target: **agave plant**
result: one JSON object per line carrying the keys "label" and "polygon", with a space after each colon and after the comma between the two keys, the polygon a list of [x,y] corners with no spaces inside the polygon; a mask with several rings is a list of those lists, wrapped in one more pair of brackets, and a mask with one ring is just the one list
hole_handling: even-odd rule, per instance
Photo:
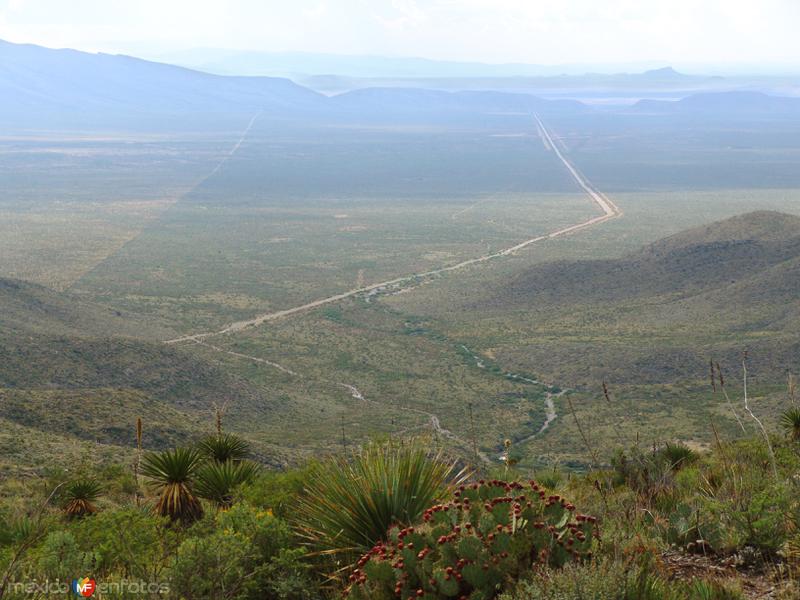
{"label": "agave plant", "polygon": [[203,465],[197,472],[196,477],[195,492],[200,497],[212,501],[220,508],[226,509],[232,506],[234,499],[234,492],[237,487],[254,479],[260,470],[260,465],[251,461],[245,461],[235,462],[230,461],[222,463],[212,462]]}
{"label": "agave plant", "polygon": [[66,485],[64,489],[62,498],[63,504],[63,509],[66,515],[71,518],[79,518],[97,513],[97,509],[94,503],[102,494],[102,487],[96,480],[90,479],[80,479],[71,482]]}
{"label": "agave plant", "polygon": [[158,453],[149,453],[143,458],[141,472],[146,477],[150,479],[149,486],[156,490],[159,496],[155,509],[158,514],[169,517],[174,521],[179,520],[187,523],[199,519],[203,513],[202,505],[193,490],[193,478],[203,462],[203,456],[199,450],[191,448],[178,448]]}
{"label": "agave plant", "polygon": [[205,438],[199,442],[198,447],[201,453],[205,456],[219,463],[224,463],[230,461],[241,461],[248,457],[250,453],[250,444],[238,436],[231,434],[217,434]]}
{"label": "agave plant", "polygon": [[334,458],[320,463],[310,477],[299,503],[297,521],[299,533],[313,549],[322,553],[352,557],[371,548],[378,542],[386,539],[387,532],[392,525],[408,525],[418,521],[426,509],[444,495],[449,486],[460,484],[466,477],[464,471],[455,472],[455,463],[446,461],[441,454],[430,456],[426,448],[417,440],[410,443],[371,443],[350,459]]}
{"label": "agave plant", "polygon": [[781,423],[789,436],[794,441],[800,441],[800,408],[796,407],[793,407],[784,412],[781,417]]}

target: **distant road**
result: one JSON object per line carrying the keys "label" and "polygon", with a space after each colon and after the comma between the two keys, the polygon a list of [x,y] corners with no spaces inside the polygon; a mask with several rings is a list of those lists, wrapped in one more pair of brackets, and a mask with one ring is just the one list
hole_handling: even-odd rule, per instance
{"label": "distant road", "polygon": [[577,183],[601,209],[603,214],[588,220],[550,233],[526,240],[513,246],[497,252],[466,260],[450,266],[408,275],[358,288],[291,308],[260,315],[252,319],[232,323],[217,331],[196,333],[165,341],[166,345],[187,342],[197,342],[208,338],[237,332],[269,322],[336,302],[358,295],[449,272],[463,269],[470,266],[511,255],[535,243],[564,236],[622,216],[622,211],[604,194],[595,189],[561,152],[537,114],[533,116],[551,149],[564,165]]}

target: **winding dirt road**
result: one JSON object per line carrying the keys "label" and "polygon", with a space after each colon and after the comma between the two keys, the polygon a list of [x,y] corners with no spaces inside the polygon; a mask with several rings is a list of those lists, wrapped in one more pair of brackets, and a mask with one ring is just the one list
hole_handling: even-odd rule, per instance
{"label": "winding dirt road", "polygon": [[[348,291],[294,307],[260,315],[252,319],[232,323],[216,331],[197,333],[165,341],[166,345],[203,340],[207,338],[234,333],[272,321],[300,313],[362,294],[454,271],[485,262],[511,255],[535,243],[568,235],[584,229],[592,227],[621,216],[622,212],[613,202],[591,185],[562,153],[553,141],[551,136],[538,116],[534,115],[537,123],[548,140],[553,151],[570,173],[576,182],[602,210],[602,214],[586,221],[526,240],[503,250],[463,261],[453,265],[399,277],[386,281],[352,289]],[[226,158],[219,166],[225,163]]]}

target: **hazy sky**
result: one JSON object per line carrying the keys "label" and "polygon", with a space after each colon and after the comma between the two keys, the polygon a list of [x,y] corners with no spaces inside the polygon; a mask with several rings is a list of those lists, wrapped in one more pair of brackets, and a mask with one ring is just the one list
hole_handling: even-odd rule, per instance
{"label": "hazy sky", "polygon": [[207,47],[279,51],[297,50],[351,54],[375,54],[493,62],[515,61],[544,64],[579,63],[612,63],[658,60],[675,64],[709,63],[791,64],[800,62],[800,0],[227,0],[0,0],[0,39],[52,46],[148,55],[183,49]]}

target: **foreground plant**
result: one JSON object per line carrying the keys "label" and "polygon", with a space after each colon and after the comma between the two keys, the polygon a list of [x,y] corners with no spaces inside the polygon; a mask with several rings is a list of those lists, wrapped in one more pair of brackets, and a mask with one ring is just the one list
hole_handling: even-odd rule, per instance
{"label": "foreground plant", "polygon": [[345,458],[334,458],[320,464],[311,475],[299,504],[298,527],[300,534],[314,550],[331,555],[358,554],[387,539],[387,532],[392,525],[408,525],[418,521],[425,510],[443,496],[449,486],[459,484],[464,479],[464,471],[456,472],[455,463],[446,461],[440,453],[430,457],[426,447],[419,440],[405,443],[371,443],[349,460]]}
{"label": "foreground plant", "polygon": [[250,482],[258,475],[260,468],[258,464],[250,461],[233,462],[229,461],[224,463],[212,462],[204,465],[198,469],[196,476],[195,491],[199,497],[212,501],[220,508],[225,509],[230,508],[234,501],[234,491],[240,486]]}
{"label": "foreground plant", "polygon": [[193,478],[203,461],[203,456],[197,449],[185,448],[177,448],[173,450],[149,454],[144,457],[141,472],[145,476],[150,478],[150,486],[158,492],[159,496],[155,509],[157,514],[170,517],[174,521],[179,520],[188,523],[192,522],[202,517],[203,511],[202,505],[193,490]]}
{"label": "foreground plant", "polygon": [[71,518],[79,518],[94,514],[98,511],[94,503],[102,496],[102,488],[99,482],[92,479],[81,479],[69,483],[65,486],[63,494],[63,509],[65,514]]}
{"label": "foreground plant", "polygon": [[491,600],[537,565],[555,567],[590,557],[593,539],[596,533],[596,518],[574,514],[575,507],[559,496],[547,494],[535,481],[527,485],[498,481],[482,482],[460,487],[450,502],[433,506],[423,514],[424,525],[392,530],[389,542],[379,543],[360,559],[350,577],[346,597],[351,600],[382,600],[411,598]]}

